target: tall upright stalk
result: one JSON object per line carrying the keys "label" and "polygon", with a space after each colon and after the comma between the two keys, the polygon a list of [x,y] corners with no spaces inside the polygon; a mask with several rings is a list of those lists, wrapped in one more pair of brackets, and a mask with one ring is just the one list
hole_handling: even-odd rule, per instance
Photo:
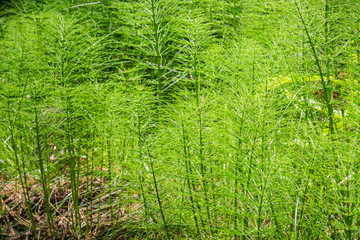
{"label": "tall upright stalk", "polygon": [[210,203],[208,195],[208,190],[206,176],[206,169],[204,153],[204,149],[203,126],[203,105],[204,103],[202,98],[202,102],[198,104],[198,123],[199,151],[198,155],[200,162],[200,169],[202,185],[202,188],[205,201],[205,205],[207,217],[207,219],[210,235],[212,235],[212,223],[210,211]]}
{"label": "tall upright stalk", "polygon": [[[51,237],[54,233],[54,225],[51,208],[50,203],[49,185],[47,179],[47,173],[46,173],[42,150],[41,142],[41,138],[39,124],[40,126],[38,115],[38,104],[36,101],[34,105],[35,118],[35,122],[36,142],[36,150],[37,152],[40,169],[40,171],[41,183],[44,195],[45,205],[47,216],[47,220],[49,227]],[[36,100],[37,96],[35,96]]]}
{"label": "tall upright stalk", "polygon": [[[99,192],[100,192],[105,181],[104,176],[104,166],[105,160],[104,162],[105,145],[106,137],[104,133],[104,130],[102,130],[102,133],[100,137],[99,135],[99,139],[101,142],[99,143],[100,147],[100,151],[99,149],[100,155],[100,171],[99,175],[100,181]],[[99,206],[97,210],[97,228],[99,228],[101,223],[100,219],[101,207],[101,194],[98,194],[98,198]]]}
{"label": "tall upright stalk", "polygon": [[328,84],[330,80],[329,76],[330,74],[330,55],[329,57],[330,51],[329,37],[330,32],[329,7],[329,0],[325,0],[324,13],[324,24],[325,50],[326,63],[325,64],[325,71],[327,82]]}
{"label": "tall upright stalk", "polygon": [[153,42],[155,53],[156,72],[157,82],[156,92],[157,98],[157,104],[160,105],[161,99],[161,95],[163,86],[162,77],[162,62],[161,43],[160,26],[158,13],[159,9],[159,6],[157,6],[157,0],[150,0],[151,8],[152,33],[152,37],[154,40],[154,44]]}
{"label": "tall upright stalk", "polygon": [[181,129],[182,133],[183,147],[183,151],[185,164],[186,174],[185,179],[188,188],[191,206],[197,234],[200,235],[200,230],[196,211],[195,207],[195,203],[200,212],[200,207],[197,201],[195,202],[193,191],[194,193],[196,190],[193,178],[193,175],[192,164],[188,155],[188,145],[187,134],[185,128],[184,120],[182,119]]}
{"label": "tall upright stalk", "polygon": [[156,179],[156,176],[154,168],[154,164],[152,156],[150,152],[150,149],[148,145],[147,144],[148,159],[149,157],[150,164],[150,168],[153,178],[154,185],[156,193],[156,196],[159,207],[162,220],[165,228],[167,239],[170,240],[170,236],[164,213],[160,196],[158,187],[158,183]]}
{"label": "tall upright stalk", "polygon": [[112,200],[112,193],[111,195],[112,187],[112,169],[113,161],[112,156],[113,158],[112,151],[112,146],[111,148],[112,142],[112,121],[110,124],[110,129],[108,133],[107,145],[107,149],[108,167],[108,192],[109,196],[108,201],[110,209],[111,220],[113,220],[115,213],[114,215],[114,210]]}
{"label": "tall upright stalk", "polygon": [[[234,230],[236,231],[240,230],[238,228],[238,217],[237,210],[239,206],[239,200],[238,196],[239,192],[239,180],[241,172],[240,163],[241,163],[242,145],[242,141],[241,137],[243,124],[243,118],[241,117],[239,125],[239,129],[237,135],[237,142],[236,151],[237,149],[236,155],[235,162],[236,160],[235,166],[234,173],[235,171],[234,190],[235,195],[234,198],[235,213],[234,220]],[[238,240],[239,236],[236,232],[233,239]]]}
{"label": "tall upright stalk", "polygon": [[[187,21],[185,22],[189,27],[185,29],[184,52],[188,59],[188,63],[190,67],[187,72],[192,83],[193,94],[195,98],[195,109],[197,129],[196,144],[198,148],[196,156],[199,160],[201,180],[201,188],[205,202],[206,219],[210,235],[212,235],[212,222],[210,210],[210,200],[208,195],[207,174],[207,168],[205,163],[204,144],[204,115],[203,111],[204,103],[204,97],[202,94],[201,83],[202,85],[200,66],[201,66],[200,59],[200,51],[204,48],[208,35],[208,34],[202,25],[202,20],[195,17],[193,12],[189,12],[194,15],[187,16]],[[190,162],[188,160],[188,170],[192,171]],[[189,90],[187,85],[185,91]],[[201,210],[199,206],[197,210]],[[202,218],[201,214],[199,218]],[[193,189],[194,193],[195,189]]]}
{"label": "tall upright stalk", "polygon": [[85,157],[86,161],[85,160],[85,165],[86,173],[85,171],[86,179],[86,183],[85,187],[86,191],[86,214],[85,223],[86,221],[85,235],[88,235],[91,228],[90,223],[91,222],[90,217],[90,201],[92,201],[90,194],[92,195],[91,190],[90,192],[91,176],[90,162],[92,159],[90,160],[90,152],[92,140],[91,137],[91,133],[90,131],[85,134],[88,135],[88,141],[86,145],[85,153]]}
{"label": "tall upright stalk", "polygon": [[73,111],[71,91],[71,87],[69,81],[70,76],[68,71],[69,64],[68,60],[70,53],[68,50],[66,41],[68,37],[67,29],[70,26],[66,26],[66,22],[61,21],[61,27],[59,33],[60,37],[57,40],[57,47],[59,47],[59,77],[65,91],[64,95],[65,99],[65,131],[66,147],[68,155],[68,162],[70,173],[70,181],[72,201],[74,210],[73,213],[73,228],[76,233],[79,233],[80,227],[79,195],[78,187],[79,185],[79,171],[80,165],[79,159],[75,155],[75,149],[73,127]]}
{"label": "tall upright stalk", "polygon": [[304,18],[302,14],[298,3],[297,0],[294,0],[295,6],[300,18],[302,24],[309,42],[315,61],[316,66],[319,72],[321,83],[324,93],[324,101],[326,106],[328,118],[329,118],[329,125],[330,133],[333,135],[334,131],[333,107],[331,103],[331,90],[328,85],[330,84],[325,79],[325,78],[319,57],[315,48],[315,45],[309,31]]}
{"label": "tall upright stalk", "polygon": [[144,168],[143,157],[143,141],[142,125],[140,113],[140,109],[137,109],[138,111],[136,118],[136,134],[138,150],[138,160],[141,164],[141,168],[138,175],[139,184],[140,184],[141,195],[143,202],[145,218],[147,222],[149,216],[154,222],[158,222],[150,211],[147,197],[145,189],[145,181],[143,169]]}
{"label": "tall upright stalk", "polygon": [[24,83],[20,98],[20,102],[19,102],[14,116],[11,115],[11,105],[10,96],[7,96],[7,118],[9,126],[10,140],[10,145],[14,154],[15,165],[17,173],[18,173],[26,207],[30,221],[31,225],[31,229],[34,235],[37,236],[37,231],[36,233],[35,227],[34,216],[31,207],[30,193],[29,195],[27,178],[24,159],[20,158],[21,151],[23,150],[22,147],[23,144],[20,142],[19,144],[17,141],[18,138],[21,139],[21,137],[17,135],[17,130],[18,126],[16,125],[21,125],[21,118],[20,114],[21,112],[26,90],[28,83],[27,79],[25,83]]}

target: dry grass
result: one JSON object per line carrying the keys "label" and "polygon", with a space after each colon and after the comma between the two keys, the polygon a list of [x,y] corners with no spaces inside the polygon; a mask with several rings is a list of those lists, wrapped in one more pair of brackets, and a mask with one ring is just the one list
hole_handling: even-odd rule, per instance
{"label": "dry grass", "polygon": [[[136,216],[133,214],[139,211],[140,206],[135,204],[133,206],[117,207],[114,211],[116,216],[111,219],[109,208],[108,198],[110,194],[103,194],[108,191],[102,191],[105,185],[101,181],[100,176],[93,180],[93,189],[92,193],[86,190],[86,178],[81,179],[82,184],[79,189],[81,193],[80,198],[81,205],[80,206],[82,232],[86,232],[85,236],[79,236],[73,231],[72,220],[73,208],[71,198],[71,190],[69,180],[60,180],[56,183],[51,184],[51,193],[50,200],[53,211],[54,225],[56,234],[55,239],[99,239],[110,230],[118,232],[116,239],[121,239],[120,234],[128,237],[126,224],[130,221],[136,221]],[[2,235],[7,239],[34,239],[31,229],[31,225],[25,204],[24,195],[21,188],[17,182],[14,180],[5,182],[1,189],[1,209],[0,223],[2,226]],[[45,206],[41,184],[31,179],[29,186],[29,191],[34,217],[36,227],[36,231],[41,239],[50,239]],[[114,204],[118,203],[120,199],[126,195],[118,191],[113,191],[111,193]],[[131,208],[131,213],[127,212]],[[139,196],[131,196],[136,198]],[[100,222],[96,221],[100,218]]]}

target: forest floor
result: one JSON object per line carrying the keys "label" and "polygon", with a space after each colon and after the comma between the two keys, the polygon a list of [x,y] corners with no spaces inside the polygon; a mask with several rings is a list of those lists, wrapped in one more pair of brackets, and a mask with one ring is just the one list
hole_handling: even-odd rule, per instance
{"label": "forest floor", "polygon": [[[34,225],[37,233],[36,237],[31,230],[31,222],[25,202],[23,191],[19,180],[12,180],[2,179],[0,187],[0,223],[2,235],[1,234],[0,239],[18,240],[22,239],[103,239],[129,239],[131,233],[127,232],[126,222],[131,216],[124,208],[113,210],[113,217],[115,221],[112,220],[109,202],[109,194],[104,195],[104,191],[100,191],[106,186],[100,177],[94,178],[92,184],[92,194],[86,194],[87,190],[87,178],[80,179],[79,196],[81,223],[82,232],[86,232],[86,236],[78,236],[73,226],[73,210],[70,181],[62,179],[60,179],[54,184],[50,184],[50,201],[52,208],[56,210],[53,216],[55,237],[50,238],[50,230],[47,222],[46,209],[44,202],[44,198],[41,184],[33,180],[28,180],[28,189],[27,189],[32,207]],[[107,235],[111,232],[112,236]]]}

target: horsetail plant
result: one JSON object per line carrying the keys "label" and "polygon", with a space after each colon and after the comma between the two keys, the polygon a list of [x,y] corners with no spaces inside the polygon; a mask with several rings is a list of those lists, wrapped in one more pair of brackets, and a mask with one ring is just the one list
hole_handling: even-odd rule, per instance
{"label": "horsetail plant", "polygon": [[154,166],[154,162],[150,151],[149,145],[147,142],[147,152],[149,160],[150,169],[153,179],[154,186],[156,195],[157,203],[158,203],[161,216],[164,226],[167,238],[168,240],[172,239],[170,237],[168,226],[165,217],[163,209],[159,191],[158,184],[156,177]]}
{"label": "horsetail plant", "polygon": [[[322,87],[324,92],[324,101],[327,109],[327,113],[329,120],[329,125],[330,133],[333,134],[334,130],[333,107],[331,103],[331,90],[329,84],[325,79],[326,76],[324,75],[320,60],[314,44],[313,39],[310,35],[310,33],[300,8],[298,1],[294,0],[294,2],[296,9],[301,21],[302,25],[304,29],[311,48],[317,69],[319,73],[320,78]],[[325,29],[329,28],[328,27],[327,18],[326,21]],[[326,6],[326,17],[328,9]],[[328,71],[327,68],[326,71]],[[326,3],[327,5],[327,0]]]}
{"label": "horsetail plant", "polygon": [[189,192],[189,196],[194,220],[196,229],[198,235],[200,235],[200,228],[197,215],[196,206],[198,209],[198,211],[202,211],[198,203],[195,199],[194,193],[196,190],[194,180],[192,176],[193,176],[192,162],[191,161],[188,153],[189,149],[189,146],[187,132],[185,128],[185,122],[184,124],[183,114],[180,115],[182,116],[181,123],[182,140],[183,148],[183,152],[184,156],[183,156],[185,163],[186,175],[185,180]]}
{"label": "horsetail plant", "polygon": [[74,1],[13,0],[0,8],[0,89],[0,239],[16,238],[107,239],[289,239],[358,239],[360,215],[358,210],[359,184],[359,73],[359,4],[356,0],[322,1],[245,0],[196,1],[166,0],[96,1],[85,3]]}
{"label": "horsetail plant", "polygon": [[39,115],[39,111],[38,107],[40,103],[39,99],[40,101],[39,90],[36,82],[35,84],[34,95],[33,97],[34,101],[34,119],[36,139],[36,151],[39,163],[40,171],[40,175],[41,183],[44,195],[45,205],[47,216],[47,220],[49,227],[50,232],[50,236],[54,236],[54,223],[52,215],[53,215],[51,208],[50,199],[49,185],[48,181],[47,172],[45,166],[45,160],[43,156],[43,145],[41,140],[42,136],[41,133]]}
{"label": "horsetail plant", "polygon": [[22,107],[24,100],[28,82],[26,81],[23,87],[20,98],[20,102],[18,102],[18,106],[14,112],[12,117],[11,111],[12,107],[10,97],[12,96],[7,96],[7,110],[8,114],[7,115],[9,127],[10,139],[10,145],[12,149],[14,155],[15,165],[15,169],[18,173],[23,194],[25,203],[30,221],[30,226],[31,230],[36,237],[38,232],[36,232],[34,218],[31,206],[31,202],[30,198],[27,174],[26,172],[24,154],[21,152],[24,151],[23,143],[18,139],[22,139],[18,135],[18,128],[24,125],[21,122],[21,115]]}

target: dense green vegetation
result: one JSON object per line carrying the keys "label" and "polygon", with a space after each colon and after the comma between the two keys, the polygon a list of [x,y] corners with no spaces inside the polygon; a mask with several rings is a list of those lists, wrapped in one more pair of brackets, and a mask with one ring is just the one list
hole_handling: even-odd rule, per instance
{"label": "dense green vegetation", "polygon": [[359,150],[360,90],[360,2],[353,0],[209,0],[107,0],[93,1],[79,0],[55,1],[15,0],[0,6],[0,239],[117,239],[360,239],[360,154]]}

